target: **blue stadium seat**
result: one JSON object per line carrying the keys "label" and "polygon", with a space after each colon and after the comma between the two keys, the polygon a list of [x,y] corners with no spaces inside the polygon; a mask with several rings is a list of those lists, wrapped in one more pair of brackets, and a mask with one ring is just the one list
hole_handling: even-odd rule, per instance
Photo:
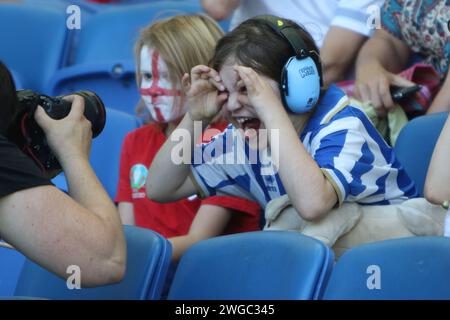
{"label": "blue stadium seat", "polygon": [[4,247],[0,247],[0,297],[6,297],[14,295],[14,292],[16,288],[17,281],[19,277],[23,265],[25,261],[25,257],[19,252],[15,250],[6,248]]}
{"label": "blue stadium seat", "polygon": [[404,167],[411,179],[415,182],[419,195],[423,196],[423,190],[427,172],[433,151],[438,138],[449,113],[437,113],[424,116],[418,117],[409,122],[401,131],[396,143],[394,150],[400,162]]}
{"label": "blue stadium seat", "polygon": [[[97,176],[112,199],[114,199],[116,194],[119,177],[120,157],[122,144],[126,134],[139,127],[140,123],[137,118],[126,113],[111,109],[106,109],[106,124],[102,133],[96,138],[93,141],[91,149],[90,162]],[[67,184],[63,173],[52,180],[55,185],[62,190],[67,191]]]}
{"label": "blue stadium seat", "polygon": [[127,265],[125,277],[120,283],[112,285],[93,288],[85,288],[69,290],[65,281],[27,259],[25,263],[16,288],[15,296],[36,297],[50,299],[73,300],[77,299],[96,300],[112,299],[135,300],[155,300],[160,298],[162,290],[171,258],[171,245],[166,239],[151,230],[130,226],[124,226],[127,243]]}
{"label": "blue stadium seat", "polygon": [[68,6],[73,5],[79,6],[81,11],[82,17],[81,16],[82,27],[87,14],[88,15],[94,14],[102,9],[106,9],[111,5],[106,4],[91,2],[84,0],[21,0],[22,3],[26,3],[28,5],[33,5],[43,7],[48,7],[60,10],[66,11]]}
{"label": "blue stadium seat", "polygon": [[81,90],[89,90],[93,91],[100,96],[106,107],[125,112],[129,114],[135,114],[135,108],[139,101],[140,97],[136,83],[134,61],[99,62],[90,64],[75,65],[59,70],[51,80],[49,92],[54,96],[73,92]]}
{"label": "blue stadium seat", "polygon": [[287,299],[320,299],[323,288],[332,269],[334,255],[330,249],[317,240],[304,236],[297,232],[267,231],[261,231],[223,236],[199,242],[190,248],[183,256],[178,266],[169,294],[168,298],[174,300],[207,300],[211,299],[224,300],[232,299],[239,300],[255,300],[266,299],[270,300]]}
{"label": "blue stadium seat", "polygon": [[334,268],[324,294],[324,299],[339,300],[356,299],[361,300],[384,299],[388,300],[425,299],[450,299],[450,239],[443,237],[415,237],[390,240],[361,245],[346,252],[337,262]]}
{"label": "blue stadium seat", "polygon": [[46,93],[47,83],[54,73],[61,65],[65,57],[65,50],[67,35],[66,19],[67,17],[65,10],[61,10],[48,6],[41,6],[30,4],[13,4],[0,4],[0,38],[2,42],[0,49],[0,58],[9,68],[13,69],[22,76],[22,87]]}
{"label": "blue stadium seat", "polygon": [[24,89],[23,78],[21,75],[14,70],[9,69],[11,73],[15,84],[16,90]]}
{"label": "blue stadium seat", "polygon": [[98,137],[93,140],[91,151],[90,161],[95,172],[110,196],[114,199],[118,183],[119,177],[120,155],[123,141],[127,133],[128,133],[140,126],[139,120],[135,117],[122,112],[111,109],[107,110],[107,117],[105,129]]}
{"label": "blue stadium seat", "polygon": [[145,4],[124,6],[111,6],[90,17],[79,32],[73,50],[75,51],[69,59],[73,65],[59,70],[51,80],[46,91],[54,95],[64,94],[84,89],[95,91],[104,101],[107,107],[134,114],[134,109],[140,99],[136,84],[133,47],[139,35],[139,31],[156,19],[169,17],[178,14],[200,12],[202,7],[198,4],[188,3],[184,4],[177,1],[157,1]]}
{"label": "blue stadium seat", "polygon": [[89,15],[98,13],[100,11],[108,8],[115,4],[107,4],[101,3],[89,2],[85,0],[60,0],[58,1],[65,2],[67,6],[68,5],[75,5],[79,6],[83,13],[87,13]]}
{"label": "blue stadium seat", "polygon": [[32,297],[21,297],[17,296],[1,297],[0,295],[0,301],[5,300],[26,300],[24,301],[31,300],[48,300],[48,299]]}
{"label": "blue stadium seat", "polygon": [[146,4],[123,6],[113,6],[99,12],[89,20],[80,32],[80,37],[74,60],[74,64],[81,64],[99,62],[123,60],[134,61],[133,47],[139,36],[139,31],[156,19],[166,18],[178,14],[190,14],[202,11],[200,4],[186,3],[182,3],[179,1],[153,1]]}

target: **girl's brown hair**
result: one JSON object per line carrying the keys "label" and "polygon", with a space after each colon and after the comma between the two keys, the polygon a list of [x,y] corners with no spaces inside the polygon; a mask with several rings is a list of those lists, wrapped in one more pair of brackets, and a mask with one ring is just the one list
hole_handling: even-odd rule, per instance
{"label": "girl's brown hair", "polygon": [[[268,22],[258,18],[253,18],[243,22],[236,28],[221,39],[218,43],[213,57],[210,62],[211,67],[219,71],[223,65],[227,63],[229,59],[235,59],[235,62],[244,66],[249,67],[262,74],[278,82],[280,81],[283,67],[291,56],[295,55],[294,50],[288,42],[278,34],[268,23]],[[298,36],[302,38],[309,51],[315,51],[319,55],[319,50],[310,34],[302,27],[296,23],[290,20],[284,19],[298,30]],[[321,63],[317,59],[316,63]]]}

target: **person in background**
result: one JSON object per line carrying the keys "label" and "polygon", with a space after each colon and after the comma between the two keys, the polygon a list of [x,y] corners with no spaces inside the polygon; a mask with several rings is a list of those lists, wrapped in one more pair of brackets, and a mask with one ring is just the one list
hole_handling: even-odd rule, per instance
{"label": "person in background", "polygon": [[281,1],[265,0],[200,0],[207,13],[217,20],[224,20],[232,16],[229,29],[232,30],[243,21],[255,16],[265,14],[271,14],[292,20],[305,27],[315,40],[316,44],[321,50],[321,56],[323,68],[323,80],[326,85],[348,79],[353,77],[354,62],[360,49],[364,43],[372,34],[375,28],[377,14],[384,0],[341,0],[337,1],[321,0],[310,1],[306,0],[285,0]]}
{"label": "person in background", "polygon": [[375,109],[379,117],[385,117],[388,112],[394,110],[396,105],[391,97],[390,86],[411,87],[414,83],[396,74],[405,69],[411,61],[413,54],[418,55],[423,62],[433,67],[441,77],[442,86],[426,112],[430,113],[450,110],[450,79],[448,75],[450,58],[450,17],[450,0],[432,1],[410,0],[386,0],[381,12],[381,20],[383,29],[377,30],[372,38],[365,43],[358,56],[356,70],[355,96],[363,102],[369,102]]}
{"label": "person in background", "polygon": [[58,190],[40,170],[33,160],[23,153],[13,141],[19,125],[16,121],[16,115],[19,107],[14,84],[11,74],[4,64],[0,62],[0,237],[36,263],[64,278],[68,277],[67,268],[72,265],[80,266],[81,273],[81,286],[86,287],[110,284],[120,281],[125,274],[126,260],[126,245],[118,211],[99,181],[89,163],[89,154],[92,136],[91,124],[84,116],[84,100],[79,96],[71,96],[67,97],[72,103],[71,110],[68,116],[60,120],[52,120],[40,106],[35,113],[35,120],[45,133],[49,145],[61,164],[69,185],[69,196]]}
{"label": "person in background", "polygon": [[[122,149],[118,190],[116,198],[123,223],[135,225],[156,231],[171,241],[173,249],[173,260],[177,261],[189,246],[198,241],[223,234],[259,230],[260,209],[258,205],[251,201],[234,197],[213,197],[202,201],[195,196],[195,192],[173,203],[160,204],[146,198],[146,189],[145,182],[148,176],[148,168],[151,164],[155,155],[171,134],[187,111],[185,95],[181,87],[181,77],[196,65],[208,62],[212,55],[217,41],[223,36],[223,32],[213,19],[202,15],[182,15],[158,21],[143,29],[136,45],[136,53],[137,63],[136,68],[138,85],[142,99],[154,122],[146,125],[128,134],[125,139]],[[226,127],[226,123],[215,121],[203,137],[204,141],[219,133]],[[161,178],[161,184],[173,178],[168,174]]]}

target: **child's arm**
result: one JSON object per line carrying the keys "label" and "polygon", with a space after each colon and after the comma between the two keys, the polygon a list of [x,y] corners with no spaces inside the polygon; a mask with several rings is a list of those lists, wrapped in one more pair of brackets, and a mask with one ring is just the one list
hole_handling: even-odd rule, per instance
{"label": "child's arm", "polygon": [[169,239],[172,245],[173,253],[171,258],[177,262],[188,248],[199,241],[218,236],[223,233],[231,217],[232,210],[218,206],[205,204],[200,207],[192,223],[188,234],[183,236],[174,237]]}
{"label": "child's arm", "polygon": [[[189,84],[189,76],[185,74],[182,81],[186,95],[189,110],[181,122],[164,144],[155,157],[149,169],[149,173],[146,183],[147,197],[155,201],[162,202],[172,202],[189,196],[197,192],[193,183],[189,177],[190,169],[190,159],[196,143],[203,131],[214,117],[220,110],[227,97],[224,93],[218,92],[225,89],[217,72],[209,67],[200,65],[193,68],[191,72],[191,80],[193,82]],[[171,153],[178,157],[179,149],[183,150],[183,159],[186,159],[182,163],[178,163]],[[198,122],[200,130],[194,130],[194,121]],[[181,138],[174,141],[177,136]]]}
{"label": "child's arm", "polygon": [[280,139],[279,143],[269,140],[271,145],[271,153],[278,152],[273,149],[279,147],[279,157],[278,166],[280,177],[292,203],[304,220],[314,220],[319,219],[328,213],[336,204],[338,200],[336,192],[331,184],[325,177],[321,169],[304,147],[300,140],[296,131],[283,106],[279,97],[277,97],[270,85],[265,81],[252,69],[239,66],[237,70],[246,87],[248,96],[241,95],[240,99],[245,100],[252,105],[268,131],[269,139],[271,138],[270,130],[278,130]]}
{"label": "child's arm", "polygon": [[[194,147],[194,141],[197,141],[198,137],[194,136],[194,122],[188,113],[164,144],[158,152],[150,166],[146,184],[147,197],[154,201],[165,203],[176,201],[187,197],[196,193],[195,187],[189,177],[190,167],[190,161],[176,164],[172,158],[172,150],[176,147],[182,149],[184,153],[184,159],[191,159],[191,152]],[[183,133],[184,139],[173,141],[172,138],[178,133]]]}
{"label": "child's arm", "polygon": [[441,204],[445,201],[450,201],[450,172],[449,168],[450,158],[450,118],[449,116],[442,131],[433,153],[432,159],[429,167],[424,189],[425,197],[431,202],[437,204]]}

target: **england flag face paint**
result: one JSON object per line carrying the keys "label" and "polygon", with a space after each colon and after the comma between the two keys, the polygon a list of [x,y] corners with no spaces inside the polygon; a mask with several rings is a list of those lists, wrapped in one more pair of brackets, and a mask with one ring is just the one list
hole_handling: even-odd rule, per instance
{"label": "england flag face paint", "polygon": [[140,92],[141,96],[154,120],[161,123],[166,123],[177,119],[184,114],[184,110],[179,110],[177,113],[176,103],[180,103],[181,97],[181,88],[179,84],[174,87],[171,82],[167,65],[159,55],[157,51],[146,46],[143,46],[140,53],[140,77],[141,75]]}

